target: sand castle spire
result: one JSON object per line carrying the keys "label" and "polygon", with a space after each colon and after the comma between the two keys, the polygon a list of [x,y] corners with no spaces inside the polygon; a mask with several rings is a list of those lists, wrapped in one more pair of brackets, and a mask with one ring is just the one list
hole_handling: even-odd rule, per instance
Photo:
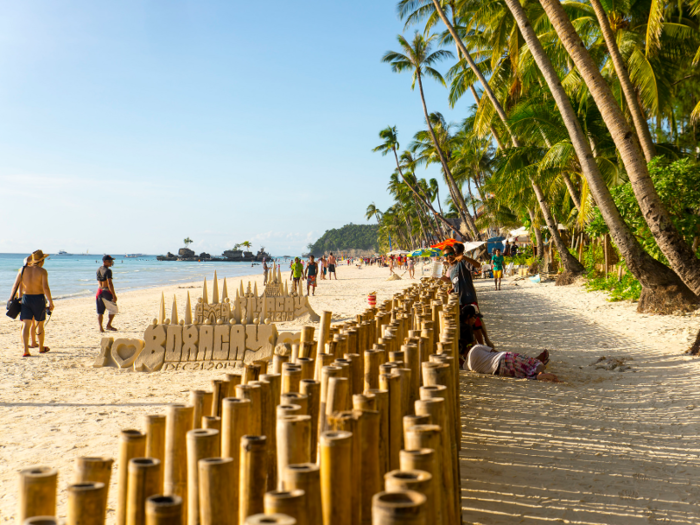
{"label": "sand castle spire", "polygon": [[257,280],[254,284],[254,292],[253,292],[255,297],[258,297]]}
{"label": "sand castle spire", "polygon": [[165,318],[165,308],[164,297],[164,293],[161,294],[161,299],[158,316],[158,324],[164,324]]}
{"label": "sand castle spire", "polygon": [[284,296],[289,296],[288,285],[286,281],[285,280],[284,287]]}
{"label": "sand castle spire", "polygon": [[207,282],[207,281],[205,276],[204,281],[203,288],[202,303],[204,304],[208,304]]}
{"label": "sand castle spire", "polygon": [[219,301],[218,279],[216,270],[215,269],[214,276],[213,288],[212,297],[212,304],[217,304],[220,302]]}
{"label": "sand castle spire", "polygon": [[240,296],[241,298],[245,296],[244,285],[243,286],[243,282],[241,279],[240,284]]}
{"label": "sand castle spire", "polygon": [[224,302],[224,300],[228,298],[227,283],[226,278],[224,278],[223,285],[221,301]]}
{"label": "sand castle spire", "polygon": [[188,290],[187,295],[187,297],[185,309],[184,321],[186,325],[191,325],[192,323],[192,314],[191,305],[190,294]]}
{"label": "sand castle spire", "polygon": [[176,295],[174,295],[173,300],[171,314],[171,324],[175,325],[179,324],[179,319],[177,309]]}

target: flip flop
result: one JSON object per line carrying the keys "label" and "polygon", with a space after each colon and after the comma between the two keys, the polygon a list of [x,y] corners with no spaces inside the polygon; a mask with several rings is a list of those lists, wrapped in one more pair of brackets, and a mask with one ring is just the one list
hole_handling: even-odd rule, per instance
{"label": "flip flop", "polygon": [[23,357],[31,357],[31,354],[27,352],[28,353],[23,354],[22,358]]}
{"label": "flip flop", "polygon": [[45,346],[44,349],[39,351],[39,353],[43,354],[49,352],[50,350],[50,348]]}

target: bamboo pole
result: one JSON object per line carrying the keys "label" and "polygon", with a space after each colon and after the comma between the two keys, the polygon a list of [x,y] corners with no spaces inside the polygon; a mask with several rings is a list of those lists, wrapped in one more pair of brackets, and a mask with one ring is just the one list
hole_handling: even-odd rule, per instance
{"label": "bamboo pole", "polygon": [[379,377],[378,379],[380,360],[380,350],[366,350],[364,353],[365,357],[364,362],[364,376],[363,380],[365,392],[372,389],[379,389]]}
{"label": "bamboo pole", "polygon": [[249,432],[253,435],[261,435],[262,431],[261,391],[261,387],[256,384],[236,385],[236,398],[249,399],[251,403],[251,407],[249,415]]}
{"label": "bamboo pole", "polygon": [[78,457],[75,463],[75,471],[73,480],[75,484],[93,482],[103,483],[105,486],[105,501],[108,501],[108,494],[112,469],[114,461],[112,458],[100,457]]}
{"label": "bamboo pole", "polygon": [[[332,312],[328,311],[324,311],[321,313],[321,317],[319,325],[319,332],[318,337],[317,350],[316,355],[318,355],[325,352],[325,345],[329,338],[331,324]],[[318,376],[316,379],[318,380]]]}
{"label": "bamboo pole", "polygon": [[[128,484],[127,511],[127,525],[144,525],[146,521],[145,514],[146,499],[151,496],[159,494],[159,488],[161,464],[158,459],[150,458],[134,458],[129,461],[128,468]],[[105,522],[103,520],[100,525]]]}
{"label": "bamboo pole", "polygon": [[280,404],[285,405],[299,405],[301,408],[301,414],[304,414],[308,415],[308,396],[304,394],[297,392],[289,392],[281,395]]}
{"label": "bamboo pole", "polygon": [[363,393],[364,382],[363,373],[364,372],[363,365],[360,354],[352,353],[346,353],[344,357],[350,362],[350,380],[351,378],[350,391],[351,395]]}
{"label": "bamboo pole", "polygon": [[240,455],[239,504],[239,523],[244,523],[248,516],[263,512],[264,504],[264,495],[267,484],[267,468],[266,464],[268,457],[266,436],[258,436],[246,435],[241,438]]}
{"label": "bamboo pole", "polygon": [[276,417],[279,418],[285,416],[304,415],[301,410],[301,406],[293,404],[295,405],[278,405],[276,408]]}
{"label": "bamboo pole", "polygon": [[323,525],[351,525],[351,499],[347,496],[351,493],[352,467],[351,461],[352,441],[352,436],[350,432],[342,431],[329,431],[321,434],[320,441],[320,469]]}
{"label": "bamboo pole", "polygon": [[181,525],[183,522],[183,499],[179,496],[175,495],[167,496],[158,495],[147,498],[146,503],[146,525]]}
{"label": "bamboo pole", "polygon": [[327,419],[333,412],[345,410],[349,403],[349,380],[344,377],[330,377],[328,383],[328,392],[325,415]]}
{"label": "bamboo pole", "polygon": [[120,431],[119,444],[118,477],[118,498],[116,518],[117,525],[125,525],[127,520],[128,477],[128,467],[130,459],[144,457],[146,444],[146,436],[137,430],[128,429]]}
{"label": "bamboo pole", "polygon": [[316,357],[315,364],[314,379],[320,382],[322,378],[322,371],[323,367],[332,365],[335,358],[334,354],[328,353],[317,354],[317,359]]}
{"label": "bamboo pole", "polygon": [[389,429],[389,449],[388,447],[389,463],[388,470],[394,470],[398,468],[399,460],[399,452],[402,448],[403,435],[402,422],[403,415],[400,376],[396,375],[380,374],[379,379],[381,389],[388,391],[389,395],[388,403]]}
{"label": "bamboo pole", "polygon": [[[292,416],[282,416],[277,419],[277,471],[281,473],[285,471],[286,467],[291,464],[307,463],[311,461],[310,454],[310,435],[311,417],[307,415],[296,415]],[[280,477],[279,490],[282,490],[283,484]]]}
{"label": "bamboo pole", "polygon": [[315,362],[313,358],[307,357],[301,357],[297,359],[297,366],[299,366],[301,371],[300,380],[309,379],[314,379],[314,372]]}
{"label": "bamboo pole", "polygon": [[200,521],[199,502],[199,468],[198,464],[199,460],[211,457],[215,457],[217,443],[220,439],[218,431],[207,429],[195,429],[187,432],[187,463],[188,479],[187,484],[188,491],[187,510],[187,521],[188,525],[199,525]]}
{"label": "bamboo pole", "polygon": [[57,518],[49,516],[37,516],[30,518],[26,519],[23,523],[23,525],[62,525]]}
{"label": "bamboo pole", "polygon": [[276,445],[276,403],[273,404],[271,384],[264,381],[257,381],[249,383],[251,385],[256,385],[260,387],[260,394],[261,406],[260,410],[261,422],[261,435],[267,436],[267,448],[268,456],[267,465],[268,471],[267,476],[268,490],[273,490],[276,486],[277,482]]}
{"label": "bamboo pole", "polygon": [[359,394],[353,395],[352,402],[353,400],[353,410],[365,410],[369,411],[376,410],[376,396],[373,394],[367,393],[365,394]]}
{"label": "bamboo pole", "polygon": [[409,429],[415,426],[419,425],[430,424],[432,423],[431,419],[429,415],[405,415],[402,420],[403,426],[404,444],[406,441],[406,434]]}
{"label": "bamboo pole", "polygon": [[282,364],[282,386],[281,393],[295,392],[299,392],[299,383],[302,378],[302,367],[298,365],[289,363]]}
{"label": "bamboo pole", "polygon": [[237,525],[237,502],[234,496],[234,486],[238,486],[234,479],[238,477],[238,472],[234,472],[234,462],[232,458],[213,457],[201,459],[198,464],[199,474],[199,493],[200,519],[201,525]]}
{"label": "bamboo pole", "polygon": [[220,416],[221,414],[222,403],[224,398],[226,396],[224,392],[224,385],[222,380],[212,380],[212,388],[213,394],[212,401],[211,414],[204,414],[202,415]]}
{"label": "bamboo pole", "polygon": [[187,453],[186,440],[187,432],[192,429],[193,421],[193,407],[181,405],[168,405],[166,419],[166,433],[164,487],[165,496],[179,496],[181,500],[181,512],[183,516],[183,523],[186,516],[187,500]]}
{"label": "bamboo pole", "polygon": [[329,365],[322,368],[321,377],[321,391],[320,398],[319,421],[319,433],[325,431],[327,427],[326,419],[328,390],[329,383],[329,379],[333,377],[340,377],[343,368],[336,366]]}
{"label": "bamboo pole", "polygon": [[251,363],[247,365],[243,368],[243,373],[241,381],[241,384],[249,384],[254,381],[258,380],[261,373],[261,369],[260,365]]}
{"label": "bamboo pole", "polygon": [[235,373],[226,373],[225,375],[227,380],[229,383],[229,390],[226,397],[235,397],[235,386],[242,383],[242,375]]}
{"label": "bamboo pole", "polygon": [[401,347],[404,353],[404,357],[405,367],[411,370],[411,376],[409,392],[409,406],[413,408],[413,404],[419,397],[419,391],[421,380],[420,368],[421,364],[420,359],[419,348],[417,344],[409,343]]}
{"label": "bamboo pole", "polygon": [[84,483],[73,484],[68,486],[68,500],[67,525],[104,525],[105,519],[107,502],[105,497],[106,489],[105,483],[97,482],[88,482]]}
{"label": "bamboo pole", "polygon": [[269,374],[261,374],[260,379],[261,382],[266,382],[270,384],[270,389],[273,408],[274,407],[281,403],[280,402],[281,390],[281,373],[271,373]]}
{"label": "bamboo pole", "polygon": [[390,428],[389,405],[389,394],[387,390],[371,389],[367,393],[375,396],[375,406],[378,413],[379,411],[379,445],[378,449],[379,455],[380,477],[390,470],[390,457],[389,453],[390,445]]}
{"label": "bamboo pole", "polygon": [[312,379],[303,379],[300,383],[300,393],[307,396],[307,414],[311,417],[310,444],[310,457],[312,462],[315,462],[317,457],[318,433],[320,409],[320,382]]}
{"label": "bamboo pole", "polygon": [[210,430],[215,430],[219,432],[219,437],[216,441],[215,449],[213,457],[221,457],[221,430],[222,418],[213,416],[205,416],[202,418],[203,428]]}
{"label": "bamboo pole", "polygon": [[336,431],[346,431],[351,433],[351,456],[350,460],[353,468],[350,474],[351,478],[350,483],[350,491],[348,495],[351,501],[351,521],[352,525],[359,525],[361,521],[362,517],[361,499],[360,498],[362,481],[361,476],[362,461],[359,422],[361,412],[345,411],[336,411],[329,415],[329,424],[332,429]]}
{"label": "bamboo pole", "polygon": [[212,412],[204,413],[205,390],[190,390],[190,403],[193,407],[193,429],[203,428],[202,423],[202,417],[210,414]]}
{"label": "bamboo pole", "polygon": [[[165,468],[166,419],[166,415],[146,415],[143,417],[144,425],[144,432],[146,435],[146,448],[145,457],[154,458],[159,460],[161,464],[159,475],[159,494],[163,494],[163,487]],[[106,484],[109,489],[109,483],[106,483]]]}
{"label": "bamboo pole", "polygon": [[414,491],[403,491],[399,492],[380,492],[373,497],[372,509],[373,521],[373,525],[426,525],[425,506],[426,508],[426,498],[424,495]]}
{"label": "bamboo pole", "polygon": [[[301,330],[300,337],[300,341],[302,348],[306,348],[303,346],[307,343],[311,344],[314,342],[315,326],[304,326]],[[302,357],[306,357],[314,359],[315,357],[314,353],[313,353],[315,349],[310,351],[305,350]],[[305,354],[309,351],[308,355]]]}
{"label": "bamboo pole", "polygon": [[[414,410],[413,406],[410,404],[411,386],[412,379],[411,376],[411,370],[408,368],[402,367],[394,369],[394,374],[400,376],[401,406],[401,411],[402,415],[413,414]],[[402,438],[402,445],[403,443],[403,436]]]}
{"label": "bamboo pole", "polygon": [[385,483],[385,492],[415,491],[425,496],[426,500],[424,512],[426,522],[432,525],[436,523],[436,519],[434,503],[432,475],[428,472],[419,470],[396,470],[386,474],[384,479]]}
{"label": "bamboo pole", "polygon": [[321,498],[320,469],[318,465],[313,463],[298,464],[288,465],[283,474],[283,479],[284,489],[288,491],[297,490],[303,490],[305,494],[304,506],[306,507],[305,512],[309,525],[318,524],[322,524],[322,507]]}
{"label": "bamboo pole", "polygon": [[441,474],[438,468],[434,450],[425,448],[427,449],[402,450],[400,456],[400,466],[402,471],[412,471],[416,470],[428,472],[431,476],[430,482],[431,486],[432,501],[428,497],[426,512],[426,522],[437,525],[443,525],[442,504],[442,492],[437,488],[441,486],[436,481]]}
{"label": "bamboo pole", "polygon": [[282,370],[282,366],[284,363],[288,363],[290,359],[290,355],[284,355],[274,354],[272,362],[272,374],[281,374]]}
{"label": "bamboo pole", "polygon": [[271,515],[278,514],[286,515],[295,519],[298,525],[306,524],[310,523],[306,514],[305,493],[303,490],[298,489],[289,491],[283,490],[267,492],[264,497],[264,504],[265,514]]}
{"label": "bamboo pole", "polygon": [[297,520],[289,516],[282,514],[258,514],[251,516],[246,520],[245,525],[297,525]]}

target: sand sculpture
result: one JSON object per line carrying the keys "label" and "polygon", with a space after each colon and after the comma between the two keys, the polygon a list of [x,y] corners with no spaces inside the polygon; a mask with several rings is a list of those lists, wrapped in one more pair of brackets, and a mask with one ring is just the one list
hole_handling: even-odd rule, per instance
{"label": "sand sculpture", "polygon": [[[256,283],[252,288],[250,281],[245,289],[242,281],[233,301],[229,298],[226,278],[220,293],[217,275],[215,271],[210,302],[206,278],[203,285],[202,295],[192,309],[189,291],[182,319],[178,310],[177,302],[174,297],[170,317],[166,317],[165,299],[162,294],[158,315],[146,329],[142,339],[103,337],[100,352],[93,364],[94,367],[112,366],[150,372],[173,369],[183,369],[187,370],[237,368],[257,360],[271,357],[278,342],[278,331],[273,321],[281,322],[301,319],[308,321],[319,321],[319,316],[312,310],[307,297],[290,294],[286,283],[282,281],[280,268],[277,264],[272,271],[273,276],[259,297]],[[300,342],[301,333],[285,332],[280,342],[289,343]]]}

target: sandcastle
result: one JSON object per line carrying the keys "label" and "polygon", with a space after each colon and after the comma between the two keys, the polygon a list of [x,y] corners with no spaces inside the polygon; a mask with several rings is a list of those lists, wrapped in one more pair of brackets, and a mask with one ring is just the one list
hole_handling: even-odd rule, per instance
{"label": "sandcastle", "polygon": [[203,285],[202,296],[192,309],[189,291],[184,311],[184,317],[180,317],[176,299],[173,298],[170,318],[166,317],[165,298],[162,294],[158,315],[145,330],[143,339],[103,337],[101,341],[100,351],[92,367],[112,366],[150,372],[162,370],[183,369],[188,370],[238,368],[253,361],[271,357],[278,342],[291,343],[300,341],[301,333],[284,332],[281,337],[274,322],[301,320],[312,322],[320,319],[310,306],[308,298],[289,293],[287,284],[282,281],[280,267],[276,265],[262,295],[258,297],[257,282],[252,288],[250,281],[245,289],[242,281],[234,299],[229,299],[227,282],[224,278],[220,295],[218,278],[215,271],[210,302],[206,278]]}

